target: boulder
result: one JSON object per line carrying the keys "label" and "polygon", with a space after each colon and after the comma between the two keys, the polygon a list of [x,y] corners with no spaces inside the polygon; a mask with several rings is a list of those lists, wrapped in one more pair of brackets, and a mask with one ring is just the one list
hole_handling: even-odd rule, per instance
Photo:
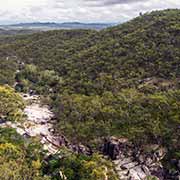
{"label": "boulder", "polygon": [[112,160],[118,159],[117,158],[120,152],[119,144],[118,140],[114,139],[110,138],[112,139],[105,140],[104,146],[103,147],[103,151],[104,155],[108,155]]}
{"label": "boulder", "polygon": [[138,165],[138,163],[136,162],[132,162],[125,164],[121,165],[121,168],[124,169],[131,169]]}
{"label": "boulder", "polygon": [[179,159],[177,165],[179,172],[180,170],[180,160]]}

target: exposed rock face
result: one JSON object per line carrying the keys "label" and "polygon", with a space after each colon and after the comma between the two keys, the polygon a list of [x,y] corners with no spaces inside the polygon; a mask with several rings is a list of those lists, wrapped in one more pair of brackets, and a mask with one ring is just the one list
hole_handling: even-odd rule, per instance
{"label": "exposed rock face", "polygon": [[80,144],[73,144],[68,141],[65,136],[58,134],[54,134],[53,123],[53,118],[54,114],[50,111],[49,107],[45,105],[41,105],[40,98],[39,96],[35,95],[24,94],[22,95],[25,101],[29,102],[29,105],[27,105],[24,111],[27,117],[27,120],[24,125],[27,136],[28,134],[31,138],[32,137],[40,136],[41,140],[41,142],[44,146],[42,147],[50,153],[48,154],[53,154],[57,152],[63,145],[74,152],[79,153],[88,154],[92,153],[88,150],[90,149]]}
{"label": "exposed rock face", "polygon": [[48,106],[44,105],[41,105],[40,98],[40,97],[36,95],[22,94],[23,99],[27,102],[27,106],[24,110],[24,114],[26,115],[25,121],[23,123],[11,122],[4,121],[3,119],[0,119],[0,127],[4,127],[2,128],[8,127],[16,129],[17,133],[18,133],[26,138],[33,137],[37,137],[39,138],[44,150],[47,150],[47,154],[54,154],[58,152],[60,148],[64,146],[65,147],[71,150],[76,153],[86,154],[91,156],[92,152],[90,147],[86,147],[81,144],[74,144],[67,140],[65,136],[58,134],[53,133],[55,132],[53,127],[54,119],[54,115],[51,111]]}
{"label": "exposed rock face", "polygon": [[163,159],[166,154],[166,149],[157,145],[150,145],[142,147],[137,147],[131,143],[126,139],[117,139],[113,137],[109,139],[106,139],[103,148],[103,152],[104,154],[109,156],[113,161],[115,165],[120,179],[125,180],[143,180],[147,178],[149,176],[153,176],[160,180],[166,180],[165,175],[165,171],[160,161]]}
{"label": "exposed rock face", "polygon": [[119,144],[120,145],[118,140],[113,138],[114,139],[109,140],[105,140],[105,143],[103,149],[103,153],[106,155],[111,156],[109,157],[113,160],[117,159],[117,158],[120,154],[120,148]]}
{"label": "exposed rock face", "polygon": [[73,152],[83,154],[90,155],[93,153],[89,150],[91,149],[80,144],[73,144],[67,140],[65,136],[61,135],[62,136],[53,134],[47,136],[42,134],[42,138],[41,143],[45,145],[46,148],[44,148],[48,150],[50,149],[51,154],[56,153],[59,149],[60,148],[64,146],[65,147],[73,151]]}

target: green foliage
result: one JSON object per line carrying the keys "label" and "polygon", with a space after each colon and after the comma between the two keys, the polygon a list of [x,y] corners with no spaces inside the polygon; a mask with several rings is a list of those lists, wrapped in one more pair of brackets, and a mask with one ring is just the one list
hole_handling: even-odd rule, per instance
{"label": "green foliage", "polygon": [[0,134],[1,132],[0,141],[0,178],[4,180],[22,180],[26,179],[31,180],[49,180],[48,176],[43,176],[40,169],[41,167],[42,159],[41,150],[39,149],[39,145],[30,140],[28,143],[19,135],[14,131],[16,130],[8,129],[1,129],[0,127]]}
{"label": "green foliage", "polygon": [[16,64],[15,59],[8,57],[4,58],[6,57],[2,58],[0,58],[0,85],[6,84],[13,85],[15,81],[15,74],[17,67],[17,62]]}
{"label": "green foliage", "polygon": [[33,64],[39,67],[42,71],[47,70],[53,70],[62,78],[64,82],[59,91],[67,91],[71,93],[92,94],[101,94],[105,91],[118,91],[123,88],[131,87],[137,87],[142,80],[153,77],[171,81],[175,86],[178,81],[177,76],[179,76],[179,44],[180,40],[179,35],[179,28],[180,16],[179,10],[165,10],[163,11],[157,11],[141,16],[121,25],[103,30],[99,32],[88,30],[66,30],[45,32],[28,35],[19,36],[11,38],[9,37],[2,39],[2,43],[0,43],[0,54],[4,57],[8,55],[15,55],[23,62],[27,64]]}
{"label": "green foliage", "polygon": [[[176,9],[171,10],[157,11],[143,15],[123,24],[100,31],[84,30],[67,30],[43,32],[34,34],[9,37],[1,37],[0,48],[0,53],[2,60],[0,63],[0,84],[14,84],[14,77],[16,72],[16,90],[27,92],[31,90],[45,97],[44,101],[50,105],[56,116],[58,122],[55,124],[56,132],[64,133],[71,141],[79,141],[92,147],[97,148],[99,143],[103,138],[108,136],[127,137],[136,143],[142,144],[147,143],[161,142],[168,148],[171,155],[168,157],[175,157],[178,152],[179,145],[180,105],[180,85],[179,81],[180,73],[179,65],[180,59],[180,30],[179,26],[180,22],[180,10]],[[77,179],[80,177],[84,180],[88,178],[93,180],[102,175],[103,168],[98,164],[99,160],[88,159],[71,155],[70,157],[60,161],[54,157],[50,163],[50,174],[53,174],[54,179],[58,179],[60,170],[72,179]],[[0,87],[0,116],[12,120],[19,119],[15,113],[24,108],[20,98],[8,87]],[[38,169],[41,166],[37,158],[32,165]]]}
{"label": "green foliage", "polygon": [[106,92],[101,96],[94,95],[90,96],[80,95],[62,95],[57,101],[57,116],[59,116],[59,123],[57,128],[62,131],[72,139],[75,138],[88,144],[92,141],[96,141],[98,137],[105,137],[109,135],[124,136],[128,137],[130,139],[138,141],[147,142],[147,143],[156,140],[161,139],[168,144],[166,141],[171,139],[173,133],[175,128],[180,124],[180,110],[179,106],[180,102],[180,91],[171,91],[160,93],[156,93],[148,95],[141,93],[136,90],[132,89],[123,90],[116,94],[112,94],[111,92]]}
{"label": "green foliage", "polygon": [[141,140],[147,142],[159,139],[170,139],[174,127],[178,125],[179,121],[178,106],[179,100],[178,93],[179,85],[178,81],[179,75],[179,41],[179,30],[180,14],[179,10],[173,10],[155,11],[136,18],[126,23],[97,32],[90,30],[73,30],[51,31],[13,37],[7,37],[1,38],[0,49],[0,54],[4,57],[8,55],[14,55],[18,58],[20,71],[15,77],[18,82],[17,89],[25,92],[32,90],[42,95],[45,95],[47,103],[51,105],[59,122],[55,125],[57,132],[62,130],[70,139],[86,142],[98,143],[99,139],[111,135],[122,136],[126,136],[132,139]]}
{"label": "green foliage", "polygon": [[56,89],[60,87],[62,83],[63,82],[61,77],[58,76],[56,72],[52,70],[48,70],[42,71],[36,66],[32,64],[28,64],[30,65],[26,65],[23,70],[16,74],[16,79],[18,82],[18,83],[15,88],[18,91],[28,92],[29,90],[33,90],[37,93],[39,94],[46,95],[55,91],[56,91]]}
{"label": "green foliage", "polygon": [[151,176],[147,177],[147,180],[158,180],[158,178],[156,177]]}
{"label": "green foliage", "polygon": [[[99,180],[103,180],[107,177],[110,180],[117,180],[117,177],[115,173],[113,165],[109,161],[104,159],[101,155],[95,154],[91,157],[80,155],[75,154],[65,149],[61,149],[59,153],[49,158],[48,163],[44,164],[44,172],[52,175],[52,179],[57,180],[63,180],[63,177],[65,177],[69,180],[95,180],[95,179]],[[61,157],[63,158],[59,158],[59,156]]]}
{"label": "green foliage", "polygon": [[0,118],[4,118],[8,120],[13,121],[21,120],[23,116],[22,109],[23,111],[24,106],[25,106],[23,101],[21,97],[16,93],[15,92],[13,89],[8,86],[0,86]]}

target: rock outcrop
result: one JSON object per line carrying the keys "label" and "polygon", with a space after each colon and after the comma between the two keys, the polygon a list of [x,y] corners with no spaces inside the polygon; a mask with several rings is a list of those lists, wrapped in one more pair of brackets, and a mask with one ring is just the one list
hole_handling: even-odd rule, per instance
{"label": "rock outcrop", "polygon": [[150,145],[142,147],[138,147],[131,143],[126,139],[122,138],[123,139],[119,139],[112,137],[110,139],[106,139],[103,148],[103,153],[111,158],[115,164],[116,170],[119,176],[119,179],[126,180],[143,180],[150,176],[154,177],[157,179],[161,180],[165,180],[165,171],[161,163],[161,161],[164,157],[166,154],[166,149],[156,144],[154,145]]}

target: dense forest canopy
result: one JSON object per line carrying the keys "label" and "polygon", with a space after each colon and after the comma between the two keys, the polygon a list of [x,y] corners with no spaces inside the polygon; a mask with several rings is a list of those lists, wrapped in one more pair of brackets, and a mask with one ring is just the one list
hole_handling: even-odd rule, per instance
{"label": "dense forest canopy", "polygon": [[[144,95],[147,99],[152,96],[167,96],[169,90],[179,89],[179,77],[180,67],[179,63],[180,31],[179,27],[180,17],[180,10],[166,10],[162,11],[156,11],[136,18],[124,24],[97,32],[92,30],[69,30],[42,32],[36,34],[2,38],[0,45],[1,61],[1,83],[7,83],[12,84],[13,78],[16,74],[15,80],[19,82],[17,89],[23,91],[34,90],[38,93],[48,95],[47,100],[54,109],[61,124],[63,121],[69,125],[63,130],[67,131],[69,127],[73,128],[70,117],[73,112],[78,115],[73,115],[75,121],[79,122],[83,128],[91,126],[96,126],[102,129],[112,133],[111,126],[113,126],[114,132],[121,132],[120,125],[115,125],[116,120],[120,124],[127,121],[123,118],[120,118],[120,112],[116,112],[117,116],[115,119],[111,114],[111,110],[116,111],[115,105],[117,106],[117,110],[122,109],[121,104],[117,105],[114,101],[118,99],[119,94],[122,95],[124,91],[134,92],[142,100]],[[87,102],[91,112],[86,113],[79,107]],[[78,109],[69,106],[71,104],[69,101],[76,102]],[[104,96],[106,101],[107,93],[110,97],[110,102],[103,102]],[[109,114],[103,115],[103,106]],[[78,113],[84,114],[79,120]],[[98,107],[101,114],[97,116]],[[129,117],[131,121],[135,121],[133,117]],[[139,119],[139,125],[143,122]],[[68,112],[69,107],[71,109],[69,113]],[[61,126],[62,125],[57,125],[57,128]],[[110,108],[108,104],[112,104]],[[96,132],[92,132],[95,136]],[[125,108],[126,112],[129,109]]]}
{"label": "dense forest canopy", "polygon": [[[49,104],[56,116],[57,122],[55,125],[56,132],[63,134],[73,141],[77,142],[81,142],[86,145],[90,145],[92,149],[98,149],[103,139],[110,136],[125,137],[138,144],[155,143],[160,142],[169,149],[169,156],[176,157],[179,152],[180,145],[179,140],[180,110],[180,22],[180,10],[176,9],[170,10],[156,11],[142,15],[126,23],[99,31],[89,30],[67,30],[43,32],[27,35],[21,35],[10,37],[0,37],[0,54],[1,58],[0,65],[0,84],[4,84],[15,85],[16,90],[26,92],[30,90],[43,96],[43,101]],[[12,90],[4,87],[0,87],[0,95]],[[78,157],[74,156],[69,162],[73,162]],[[62,165],[66,168],[68,164]]]}
{"label": "dense forest canopy", "polygon": [[0,86],[0,119],[4,119],[12,121],[17,121],[23,118],[23,114],[22,111],[24,108],[24,103],[21,97],[16,93],[15,93],[13,89],[7,86]]}
{"label": "dense forest canopy", "polygon": [[[12,38],[2,38],[0,45],[1,46],[0,51],[2,57],[10,55],[11,56],[17,56],[20,61],[38,66],[42,70],[46,69],[56,71],[60,77],[62,77],[65,82],[65,88],[72,92],[86,94],[88,95],[92,93],[98,94],[105,90],[113,90],[118,90],[125,86],[135,86],[138,82],[140,80],[147,78],[161,78],[171,80],[179,76],[179,41],[179,10],[166,10],[143,15],[127,23],[98,32],[91,30],[72,30],[52,31],[39,33],[27,36],[19,36]],[[171,82],[176,84],[176,81]],[[103,84],[102,89],[100,86]]]}

